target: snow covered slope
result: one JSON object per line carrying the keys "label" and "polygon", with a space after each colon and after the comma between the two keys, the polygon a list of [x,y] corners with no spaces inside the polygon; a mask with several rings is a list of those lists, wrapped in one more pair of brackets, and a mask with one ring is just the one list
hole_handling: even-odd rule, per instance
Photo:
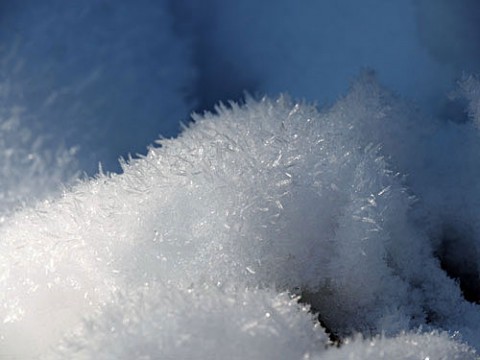
{"label": "snow covered slope", "polygon": [[[7,0],[0,2],[0,359],[373,359],[479,359],[480,345],[480,186],[480,81],[461,72],[477,72],[476,1],[412,0],[400,2],[339,0],[325,1],[142,0],[138,1],[85,0],[77,3],[61,1]],[[117,164],[117,156],[142,151],[158,134],[175,135],[181,119],[188,123],[179,137],[160,140],[143,155]],[[231,97],[238,100],[188,119],[186,115],[197,103],[202,110]],[[105,170],[90,178],[80,172],[95,173],[100,160]],[[249,90],[254,97],[239,98],[243,90]]]}
{"label": "snow covered slope", "polygon": [[[40,354],[68,358],[154,358],[164,351],[186,359],[199,352],[201,358],[219,358],[228,353],[233,358],[301,358],[305,356],[339,356],[353,349],[371,346],[359,339],[339,350],[325,348],[329,339],[295,298],[290,300],[284,292],[295,295],[312,307],[325,327],[343,340],[359,332],[367,336],[385,335],[374,342],[380,352],[391,351],[394,357],[400,344],[423,343],[427,353],[466,357],[468,349],[444,333],[425,333],[433,330],[459,332],[458,337],[475,347],[480,341],[480,313],[477,305],[464,299],[459,284],[442,267],[439,251],[442,245],[431,235],[429,226],[435,217],[427,202],[415,206],[411,182],[396,171],[403,166],[388,133],[409,126],[410,114],[400,111],[405,104],[385,91],[367,74],[339,104],[321,113],[311,105],[291,103],[287,98],[255,100],[247,98],[245,106],[218,107],[218,113],[195,117],[195,122],[176,139],[160,141],[161,147],[151,148],[146,156],[123,165],[123,174],[100,175],[75,186],[60,198],[14,214],[0,227],[2,276],[0,280],[2,355],[23,358]],[[420,159],[425,140],[440,130],[418,127],[429,136],[412,135]],[[478,236],[471,237],[469,247],[478,249]],[[355,353],[368,359],[367,349]],[[377,137],[384,139],[380,147]]]}

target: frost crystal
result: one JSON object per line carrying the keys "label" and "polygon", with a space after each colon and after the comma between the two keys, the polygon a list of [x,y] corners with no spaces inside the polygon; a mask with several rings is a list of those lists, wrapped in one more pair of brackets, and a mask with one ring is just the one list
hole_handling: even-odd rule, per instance
{"label": "frost crystal", "polygon": [[[204,353],[207,358],[214,351],[234,357],[272,358],[281,353],[293,358],[315,353],[322,357],[325,334],[313,329],[312,320],[297,303],[276,292],[296,293],[316,311],[323,324],[342,339],[361,331],[365,336],[386,335],[377,342],[395,347],[404,340],[401,333],[419,328],[458,330],[471,345],[477,344],[480,315],[476,306],[465,300],[457,282],[449,277],[436,257],[436,244],[413,211],[413,197],[406,189],[406,183],[384,156],[390,145],[386,140],[385,148],[376,145],[375,136],[362,121],[373,118],[388,124],[390,113],[378,116],[379,105],[371,108],[369,100],[358,98],[355,90],[331,110],[320,113],[310,105],[292,103],[283,96],[274,101],[247,99],[245,105],[220,106],[215,114],[201,116],[176,139],[159,141],[160,147],[151,148],[146,156],[123,164],[123,174],[101,175],[77,185],[54,202],[41,204],[10,216],[0,228],[2,276],[0,282],[3,355],[30,356],[43,353],[69,334],[54,354],[85,354],[88,359],[103,348],[105,358],[153,357],[163,351],[180,354]],[[467,348],[451,339],[445,346],[449,354],[461,354]],[[447,335],[417,335],[426,344],[435,344]],[[358,85],[371,94],[372,83],[363,79]],[[277,347],[284,341],[293,346]],[[362,348],[368,342],[354,342]]]}

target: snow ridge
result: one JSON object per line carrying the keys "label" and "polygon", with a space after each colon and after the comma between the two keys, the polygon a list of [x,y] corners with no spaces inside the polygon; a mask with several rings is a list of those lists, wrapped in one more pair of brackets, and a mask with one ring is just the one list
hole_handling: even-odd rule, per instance
{"label": "snow ridge", "polygon": [[[312,105],[291,102],[288,98],[254,100],[249,97],[244,105],[218,106],[216,114],[195,115],[195,122],[176,139],[162,140],[143,157],[122,164],[123,174],[103,174],[74,186],[55,201],[42,203],[10,216],[0,229],[2,275],[1,279],[2,356],[61,356],[69,358],[152,358],[164,351],[187,358],[197,353],[214,358],[227,353],[234,358],[277,358],[304,358],[310,356],[340,356],[357,347],[369,347],[369,340],[357,340],[339,350],[325,350],[329,340],[298,300],[309,303],[327,328],[343,339],[360,332],[367,336],[382,336],[372,339],[375,351],[396,353],[400,343],[431,345],[432,353],[466,357],[470,350],[445,333],[431,330],[459,331],[470,345],[478,344],[479,307],[465,300],[458,283],[442,269],[427,229],[414,216],[414,199],[404,178],[392,168],[384,154],[386,148],[376,145],[368,128],[362,126],[364,119],[377,119],[380,110],[386,123],[389,115],[379,107],[361,108],[353,92],[329,111],[320,112]],[[384,93],[368,79],[358,83],[366,94]],[[150,336],[150,332],[159,332],[159,338]]]}

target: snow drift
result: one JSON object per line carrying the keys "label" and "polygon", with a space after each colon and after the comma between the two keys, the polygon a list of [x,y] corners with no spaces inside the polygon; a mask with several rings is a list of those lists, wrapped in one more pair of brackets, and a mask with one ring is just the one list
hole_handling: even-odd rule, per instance
{"label": "snow drift", "polygon": [[[472,191],[462,213],[453,212],[447,200],[457,194],[456,180],[471,177],[478,167],[460,166],[454,177],[445,171],[459,159],[435,151],[446,129],[457,126],[459,131],[447,131],[458,150],[467,152],[479,144],[478,132],[473,122],[455,124],[428,120],[377,84],[372,74],[366,74],[353,86],[351,92],[332,107],[319,112],[314,106],[290,101],[287,97],[257,100],[247,98],[243,106],[232,103],[200,116],[176,139],[159,141],[159,146],[150,148],[146,156],[122,163],[123,174],[102,174],[71,187],[58,199],[27,208],[6,218],[0,229],[1,356],[5,357],[86,358],[153,358],[163,355],[208,358],[344,358],[348,353],[363,359],[375,356],[422,358],[475,358],[475,353],[465,343],[475,347],[480,341],[480,313],[477,305],[465,298],[464,275],[455,275],[448,267],[462,271],[460,257],[442,258],[442,248],[457,246],[450,236],[434,232],[443,219],[468,223],[477,212],[476,191]],[[446,198],[433,195],[425,182],[431,174],[442,174]],[[334,348],[312,314],[345,345]],[[479,243],[476,229],[461,240],[477,252]],[[478,277],[478,261],[474,258],[471,275]],[[348,340],[357,333],[363,334],[367,339]]]}
{"label": "snow drift", "polygon": [[[476,359],[480,341],[480,256],[480,214],[479,161],[480,88],[478,78],[465,76],[455,91],[444,97],[462,71],[477,72],[479,50],[475,46],[476,2],[413,0],[392,4],[378,0],[325,2],[280,0],[276,2],[198,0],[117,2],[93,0],[71,5],[61,1],[6,1],[0,7],[0,359],[150,359],[155,358],[248,359]],[[117,156],[140,151],[159,134],[176,135],[178,123],[198,103],[201,111],[220,99],[237,98],[244,89],[269,95],[217,107],[215,112],[196,116],[177,139],[161,140],[144,156],[121,162],[123,174],[103,173],[78,181],[79,171],[94,173],[100,160],[105,170],[118,169]],[[349,81],[365,66],[374,68],[384,84],[438,116],[428,116],[377,83],[375,72],[366,70],[341,99]],[[322,108],[276,95],[283,91],[331,106]]]}

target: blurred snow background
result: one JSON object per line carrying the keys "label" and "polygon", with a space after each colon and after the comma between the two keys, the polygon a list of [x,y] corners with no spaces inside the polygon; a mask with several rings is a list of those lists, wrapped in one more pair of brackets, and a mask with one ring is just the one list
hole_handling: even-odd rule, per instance
{"label": "blurred snow background", "polygon": [[474,359],[480,343],[480,186],[480,83],[476,77],[479,65],[480,7],[474,0],[341,1],[273,1],[166,0],[116,1],[106,0],[62,1],[2,0],[0,6],[0,358],[148,359],[155,358],[248,359],[427,359]]}

